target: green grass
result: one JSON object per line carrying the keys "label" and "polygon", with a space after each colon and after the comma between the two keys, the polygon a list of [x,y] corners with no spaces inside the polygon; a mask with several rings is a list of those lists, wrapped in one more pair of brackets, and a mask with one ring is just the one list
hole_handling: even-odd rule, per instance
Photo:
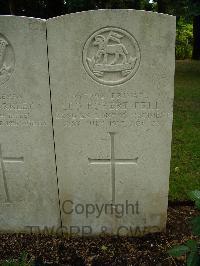
{"label": "green grass", "polygon": [[176,64],[175,87],[174,113],[173,130],[172,153],[171,166],[169,200],[184,200],[188,199],[186,194],[188,190],[200,189],[200,61],[178,61]]}

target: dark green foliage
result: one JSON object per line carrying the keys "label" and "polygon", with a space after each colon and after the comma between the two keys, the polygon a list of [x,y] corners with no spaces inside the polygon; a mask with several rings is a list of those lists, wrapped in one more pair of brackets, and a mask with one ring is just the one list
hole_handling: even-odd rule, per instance
{"label": "dark green foliage", "polygon": [[[172,256],[177,257],[181,256],[185,254],[187,255],[187,266],[199,266],[200,264],[200,253],[199,255],[200,244],[199,239],[195,240],[189,240],[183,245],[175,246],[168,251],[168,253]],[[194,235],[200,236],[200,216],[196,216],[198,217],[193,218],[191,222],[192,226],[192,231]],[[191,200],[195,201],[195,207],[196,205],[200,211],[199,205],[200,199],[200,191],[196,190],[195,191],[189,192],[188,195]]]}
{"label": "dark green foliage", "polygon": [[175,246],[171,249],[169,250],[169,254],[174,257],[179,257],[190,251],[190,248],[185,245],[178,245],[176,246]]}
{"label": "dark green foliage", "polygon": [[67,13],[79,11],[83,10],[96,9],[106,9],[104,8],[111,9],[109,8],[116,9],[122,9],[126,8],[135,9],[144,9],[151,10],[152,4],[150,4],[148,0],[67,0],[65,5]]}
{"label": "dark green foliage", "polygon": [[178,20],[177,26],[177,30],[176,45],[176,59],[182,59],[191,58],[192,56],[193,38],[193,27],[191,23],[187,23],[182,17]]}
{"label": "dark green foliage", "polygon": [[194,240],[189,240],[183,245],[175,246],[168,251],[169,254],[174,257],[179,257],[183,255],[187,254],[187,266],[199,266],[200,264],[200,257],[198,251],[198,245],[196,241]]}
{"label": "dark green foliage", "polygon": [[187,266],[199,266],[200,264],[200,260],[198,254],[195,252],[191,252],[188,257],[187,260]]}
{"label": "dark green foliage", "polygon": [[31,266],[36,265],[33,262],[28,259],[28,254],[26,252],[22,252],[22,253],[19,258],[18,260],[8,260],[2,263],[1,265],[4,266]]}
{"label": "dark green foliage", "polygon": [[178,23],[177,37],[177,44],[176,55],[178,59],[183,59],[192,57],[193,59],[200,60],[200,0],[154,0],[153,3],[148,0],[52,0],[54,1],[46,0],[0,0],[0,14],[10,14],[22,16],[45,18],[53,17],[68,13],[99,9],[122,9],[126,8],[131,9],[150,10],[176,15],[179,22],[180,17],[184,17],[185,21],[193,22],[193,32],[191,32],[192,28],[190,24],[184,23]]}
{"label": "dark green foliage", "polygon": [[[187,20],[193,21],[193,44],[192,58],[196,60],[200,60],[200,0],[175,0],[177,1],[171,0],[154,0],[155,6],[155,10],[159,11],[158,12],[171,14],[177,16],[177,20],[181,16],[185,18]],[[185,36],[187,38],[183,38],[177,50],[177,58],[184,58],[191,54],[190,48],[190,44],[188,47],[187,37]],[[183,40],[186,39],[186,43],[182,44]],[[185,34],[184,32],[183,35]]]}
{"label": "dark green foliage", "polygon": [[200,236],[200,216],[193,218],[191,222],[192,226],[192,230],[194,235]]}
{"label": "dark green foliage", "polygon": [[63,14],[67,13],[78,12],[88,10],[112,8],[113,9],[122,9],[126,8],[135,9],[139,9],[152,10],[152,4],[147,0],[53,0],[55,1],[46,0],[0,0],[0,14],[13,14],[22,16],[23,15],[28,16],[45,18],[54,17]]}
{"label": "dark green foliage", "polygon": [[156,10],[161,13],[166,13],[170,14],[175,15],[178,17],[181,16],[187,17],[196,16],[200,14],[200,1],[198,0],[175,0],[177,1],[171,0],[154,0],[154,2],[156,6]]}
{"label": "dark green foliage", "polygon": [[193,201],[198,202],[200,201],[200,191],[199,190],[195,190],[188,193],[189,198]]}

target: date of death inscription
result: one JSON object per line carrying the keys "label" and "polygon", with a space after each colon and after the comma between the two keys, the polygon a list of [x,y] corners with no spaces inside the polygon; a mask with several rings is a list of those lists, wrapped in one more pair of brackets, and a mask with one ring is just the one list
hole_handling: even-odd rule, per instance
{"label": "date of death inscription", "polygon": [[163,122],[172,117],[172,103],[168,104],[169,108],[163,107],[164,104],[159,101],[159,99],[152,99],[143,92],[139,92],[126,93],[122,92],[100,93],[89,94],[80,92],[70,97],[64,97],[61,104],[56,110],[55,119],[58,121],[62,122],[63,126],[68,128],[84,126],[103,127],[124,127],[161,126]]}

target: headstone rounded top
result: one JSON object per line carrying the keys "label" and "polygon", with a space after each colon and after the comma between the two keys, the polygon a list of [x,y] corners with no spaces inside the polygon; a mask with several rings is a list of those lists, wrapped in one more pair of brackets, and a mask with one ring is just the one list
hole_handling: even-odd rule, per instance
{"label": "headstone rounded top", "polygon": [[121,84],[127,81],[133,77],[139,68],[141,55],[139,45],[135,37],[125,30],[120,28],[114,27],[106,27],[100,29],[96,31],[86,40],[83,51],[83,64],[87,73],[96,81],[102,84],[111,86]]}
{"label": "headstone rounded top", "polygon": [[15,59],[14,52],[13,48],[11,44],[7,38],[1,34],[0,35],[0,85],[1,85],[8,81],[10,78],[14,70],[15,63]]}

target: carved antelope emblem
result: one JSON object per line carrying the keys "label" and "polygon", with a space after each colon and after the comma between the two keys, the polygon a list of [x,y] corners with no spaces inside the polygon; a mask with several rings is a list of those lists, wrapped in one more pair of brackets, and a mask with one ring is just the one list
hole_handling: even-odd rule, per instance
{"label": "carved antelope emblem", "polygon": [[8,46],[8,42],[2,39],[0,39],[0,73],[2,73],[2,71],[6,69],[5,64],[4,66],[4,62],[6,51],[6,47]]}
{"label": "carved antelope emblem", "polygon": [[[122,58],[122,64],[128,63],[127,62],[127,58],[128,52],[126,48],[121,42],[120,40],[123,36],[115,32],[111,31],[108,35],[107,37],[100,35],[95,36],[95,40],[93,44],[94,46],[98,46],[98,50],[95,56],[95,58],[96,64],[100,63],[104,64],[108,64],[108,56],[110,55],[114,55],[114,59],[109,64],[109,65],[113,65],[117,63],[119,60],[121,56]],[[108,42],[112,41],[115,43],[110,43]]]}
{"label": "carved antelope emblem", "polygon": [[92,34],[88,39],[85,44],[83,51],[83,64],[88,74],[95,80],[102,84],[111,85],[120,84],[126,81],[133,76],[136,72],[139,66],[140,60],[140,52],[138,44],[135,38],[131,34],[124,30],[119,28],[110,27],[100,29]]}

